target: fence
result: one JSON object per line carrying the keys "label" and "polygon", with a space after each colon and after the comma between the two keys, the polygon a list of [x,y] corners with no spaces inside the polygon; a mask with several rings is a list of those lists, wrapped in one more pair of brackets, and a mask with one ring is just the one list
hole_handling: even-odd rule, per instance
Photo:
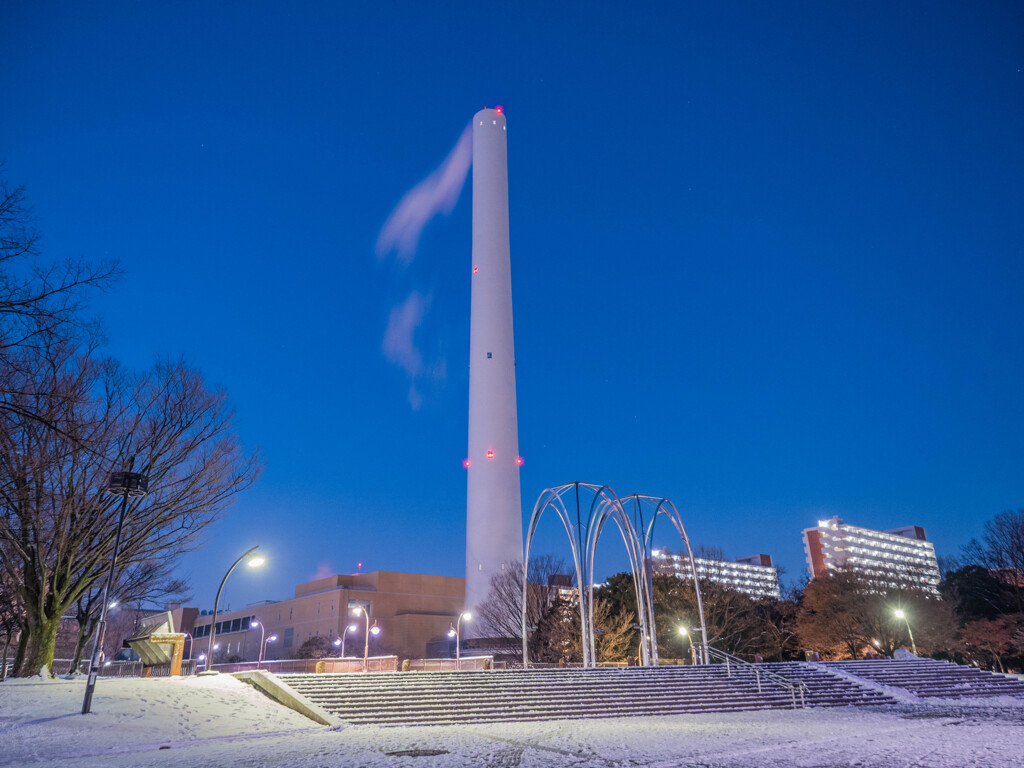
{"label": "fence", "polygon": [[[319,672],[336,673],[363,671],[363,659],[355,657],[340,658],[273,660],[259,662],[242,662],[227,664],[213,664],[211,669],[224,673],[231,673],[261,669],[276,674],[310,674]],[[366,672],[395,672],[398,668],[398,657],[394,656],[368,657],[366,664]]]}
{"label": "fence", "polygon": [[455,659],[446,658],[426,659],[410,659],[408,669],[412,671],[451,671],[458,670],[467,671],[491,669],[495,668],[493,656],[471,656],[462,658],[458,663]]}

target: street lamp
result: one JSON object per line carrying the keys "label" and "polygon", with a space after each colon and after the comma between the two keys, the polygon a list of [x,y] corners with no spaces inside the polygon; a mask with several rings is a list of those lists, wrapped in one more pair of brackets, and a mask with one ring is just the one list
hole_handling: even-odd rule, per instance
{"label": "street lamp", "polygon": [[691,660],[693,664],[696,664],[696,655],[692,640],[688,630],[685,626],[680,626],[678,629],[678,633],[681,637],[685,637],[688,641],[688,644],[691,655]]}
{"label": "street lamp", "polygon": [[259,646],[258,659],[258,668],[259,670],[262,659],[262,651],[264,642],[265,630],[264,626],[260,618],[257,615],[250,624],[250,630],[255,627],[259,627],[261,631],[261,638]]}
{"label": "street lamp", "polygon": [[377,625],[375,620],[372,628],[369,624],[370,618],[366,609],[361,606],[356,606],[354,612],[356,616],[361,615],[365,616],[365,622],[366,626],[365,633],[364,653],[363,668],[364,672],[368,671],[368,651],[369,637],[371,633],[375,636],[379,634],[381,630]]}
{"label": "street lamp", "polygon": [[116,532],[113,552],[106,582],[102,593],[100,617],[97,627],[82,710],[82,715],[90,712],[94,689],[99,672],[99,658],[105,637],[108,596],[112,588],[129,497],[142,498],[148,491],[148,475],[132,472],[135,457],[130,457],[126,471],[110,473],[105,490],[108,494],[121,494],[122,500]]}
{"label": "street lamp", "polygon": [[338,638],[333,641],[333,643],[336,647],[340,646],[341,650],[341,658],[345,658],[345,641],[347,633],[351,631],[355,631],[358,627],[354,624],[347,626]]}
{"label": "street lamp", "polygon": [[194,643],[194,639],[191,634],[186,632],[184,637],[187,638],[189,642],[189,652],[188,656],[186,656],[184,660],[188,660],[190,657],[193,650]]}
{"label": "street lamp", "polygon": [[456,649],[457,669],[461,671],[460,638],[461,620],[472,621],[472,614],[468,610],[459,615],[454,626],[450,624],[450,629],[448,633],[448,637],[454,637],[456,641]]}
{"label": "street lamp", "polygon": [[912,632],[907,615],[902,609],[896,609],[894,612],[894,616],[898,619],[904,620],[908,631],[914,655],[917,656],[917,651]]}
{"label": "street lamp", "polygon": [[268,644],[275,642],[278,638],[276,634],[273,634],[264,641],[261,640],[261,647],[258,664],[258,670],[265,655],[266,647]]}
{"label": "street lamp", "polygon": [[[238,564],[248,557],[251,553],[258,549],[258,545],[248,550],[233,563],[223,578],[216,595],[214,609],[210,625],[211,630],[207,653],[208,661],[206,666],[207,668],[202,674],[214,674],[214,670],[209,669],[213,662],[213,655],[214,643],[216,635],[216,621],[219,604],[219,600],[222,590],[227,579]],[[265,563],[265,558],[260,555],[256,555],[248,559],[247,567],[254,568],[261,566]]]}

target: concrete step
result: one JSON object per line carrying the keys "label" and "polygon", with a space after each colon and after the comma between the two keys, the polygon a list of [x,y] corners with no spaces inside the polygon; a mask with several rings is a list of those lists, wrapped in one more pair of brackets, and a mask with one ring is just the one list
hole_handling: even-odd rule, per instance
{"label": "concrete step", "polygon": [[[754,710],[793,707],[793,692],[762,675],[760,693],[753,668],[732,665],[732,674],[722,665],[690,667],[648,667],[588,670],[574,669],[356,674],[283,675],[278,679],[347,722],[397,725],[568,719]],[[808,706],[875,706],[892,703],[893,699],[876,689],[807,665],[794,667],[763,665],[757,669],[801,680],[806,686],[805,701]]]}

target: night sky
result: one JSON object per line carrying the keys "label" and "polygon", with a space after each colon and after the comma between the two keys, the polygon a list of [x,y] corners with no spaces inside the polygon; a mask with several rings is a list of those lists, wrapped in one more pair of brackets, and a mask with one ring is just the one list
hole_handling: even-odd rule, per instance
{"label": "night sky", "polygon": [[[262,452],[266,471],[182,565],[200,607],[211,607],[219,578],[238,554],[259,543],[269,559],[262,572],[235,572],[225,591],[226,604],[285,597],[313,575],[381,569],[463,575],[464,558],[470,279],[470,182],[451,213],[431,220],[409,258],[375,253],[381,227],[404,194],[439,166],[479,107],[502,104],[508,117],[511,243],[524,516],[543,489],[578,479],[672,499],[682,511],[692,540],[738,556],[771,553],[791,582],[805,573],[800,531],[831,515],[870,528],[923,525],[940,554],[953,554],[1000,510],[1024,506],[1024,13],[1018,3],[312,3],[3,3],[0,21],[6,75],[0,81],[0,149],[10,183],[27,185],[48,258],[119,259],[127,276],[91,306],[106,321],[107,352],[140,369],[160,355],[183,356],[231,394],[243,443]],[[607,535],[598,554],[599,576],[625,568],[620,542]],[[551,518],[535,551],[568,555]],[[655,543],[675,546],[665,526]]]}

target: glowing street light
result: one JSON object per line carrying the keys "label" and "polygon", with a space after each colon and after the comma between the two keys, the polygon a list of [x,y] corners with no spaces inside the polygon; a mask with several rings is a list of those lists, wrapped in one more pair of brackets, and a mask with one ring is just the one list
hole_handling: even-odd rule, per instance
{"label": "glowing street light", "polygon": [[696,665],[696,652],[688,629],[684,626],[680,626],[678,629],[678,633],[681,637],[685,637],[688,641],[688,645],[691,656],[692,663]]}
{"label": "glowing street light", "polygon": [[341,652],[341,658],[345,658],[345,641],[347,633],[357,630],[357,625],[351,624],[345,628],[345,629],[338,638],[333,641],[333,643],[336,647],[340,646]]}
{"label": "glowing street light", "polygon": [[264,641],[261,641],[261,646],[258,664],[258,669],[259,669],[263,659],[264,659],[266,648],[270,643],[276,642],[278,638],[277,634],[273,634]]}
{"label": "glowing street light", "polygon": [[215,647],[216,627],[216,621],[220,597],[225,583],[232,572],[239,563],[248,558],[247,567],[254,568],[262,566],[265,562],[265,558],[260,555],[249,557],[258,547],[258,545],[249,549],[232,564],[223,578],[216,595],[214,608],[210,625],[211,630],[207,653],[208,661],[206,665],[207,669],[202,674],[211,674],[216,672],[208,668],[212,665],[214,656],[212,652]]}
{"label": "glowing street light", "polygon": [[250,624],[250,630],[255,627],[259,627],[261,631],[261,638],[259,646],[258,659],[258,664],[257,669],[260,669],[260,665],[262,660],[263,650],[264,644],[265,628],[260,618],[257,615]]}
{"label": "glowing street light", "polygon": [[909,620],[905,612],[901,609],[896,609],[894,612],[894,616],[898,619],[904,620],[907,628],[912,647],[912,650],[915,656],[918,656],[917,651],[911,628],[909,622]]}
{"label": "glowing street light", "polygon": [[468,610],[459,615],[454,626],[450,624],[450,629],[448,633],[448,637],[454,637],[456,641],[456,647],[457,669],[461,671],[460,638],[460,634],[461,622],[464,620],[468,622],[472,620],[472,614]]}
{"label": "glowing street light", "polygon": [[371,628],[370,623],[370,618],[367,611],[361,606],[355,606],[353,613],[357,616],[364,615],[366,627],[365,634],[363,669],[364,672],[368,671],[368,651],[369,637],[371,633],[375,636],[379,634],[381,630],[377,625],[375,619]]}

